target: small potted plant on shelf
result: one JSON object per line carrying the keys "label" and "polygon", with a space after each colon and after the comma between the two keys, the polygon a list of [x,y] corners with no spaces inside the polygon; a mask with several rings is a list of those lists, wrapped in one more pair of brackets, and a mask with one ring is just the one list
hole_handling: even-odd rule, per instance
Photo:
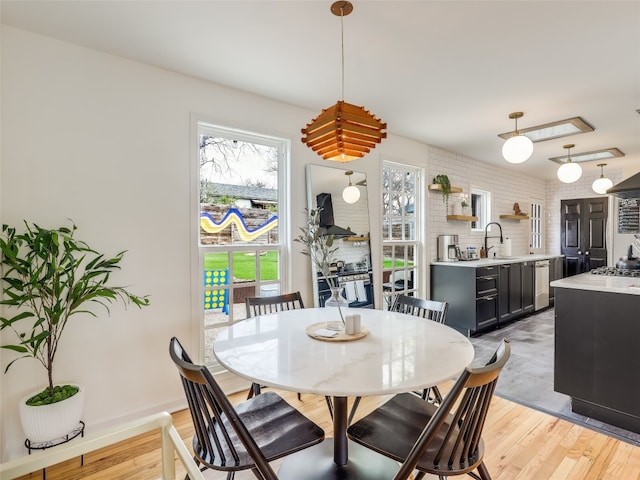
{"label": "small potted plant on shelf", "polygon": [[433,179],[433,183],[440,185],[442,190],[443,196],[443,202],[448,204],[448,198],[451,192],[451,185],[448,176],[444,174],[439,174],[441,175],[436,175]]}
{"label": "small potted plant on shelf", "polygon": [[108,285],[110,274],[117,270],[125,252],[121,252],[109,259],[74,237],[76,226],[47,229],[25,221],[25,231],[19,234],[13,226],[3,225],[0,241],[3,299],[0,304],[18,310],[14,315],[0,316],[0,330],[12,330],[18,339],[15,343],[5,344],[1,346],[20,355],[6,365],[5,374],[18,359],[35,358],[47,371],[47,386],[43,390],[26,396],[19,405],[21,423],[29,441],[35,443],[53,441],[68,434],[79,425],[82,414],[84,391],[80,385],[54,385],[54,366],[63,333],[72,317],[97,316],[89,307],[93,304],[100,304],[109,313],[108,305],[116,301],[141,307],[149,305],[148,296],[140,297],[128,292],[125,287]]}
{"label": "small potted plant on shelf", "polygon": [[466,198],[463,198],[461,202],[462,212],[463,215],[468,215],[468,210],[469,204]]}

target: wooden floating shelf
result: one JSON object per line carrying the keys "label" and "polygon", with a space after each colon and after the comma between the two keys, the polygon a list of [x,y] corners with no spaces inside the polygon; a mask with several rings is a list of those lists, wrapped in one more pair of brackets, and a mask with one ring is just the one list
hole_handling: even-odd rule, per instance
{"label": "wooden floating shelf", "polygon": [[512,215],[500,215],[500,219],[515,220],[528,220],[530,217],[527,215],[514,215],[510,214]]}
{"label": "wooden floating shelf", "polygon": [[[429,190],[438,191],[442,191],[442,185],[438,184],[429,184],[428,187]],[[450,193],[459,193],[463,192],[463,188],[451,186],[451,190]]]}
{"label": "wooden floating shelf", "polygon": [[347,237],[343,238],[343,241],[353,242],[362,241],[369,241],[369,237],[360,237],[354,236],[352,237]]}
{"label": "wooden floating shelf", "polygon": [[447,215],[447,220],[466,221],[477,221],[478,217],[473,216],[461,215]]}

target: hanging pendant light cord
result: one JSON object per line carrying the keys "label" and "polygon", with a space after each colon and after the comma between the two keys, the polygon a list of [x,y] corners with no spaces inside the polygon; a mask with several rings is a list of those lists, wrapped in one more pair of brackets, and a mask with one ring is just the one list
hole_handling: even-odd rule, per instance
{"label": "hanging pendant light cord", "polygon": [[567,163],[571,163],[571,149],[574,147],[572,146],[570,147],[565,147],[567,150]]}
{"label": "hanging pendant light cord", "polygon": [[341,100],[344,101],[344,28],[343,24],[344,12],[344,8],[340,6],[341,16],[340,14],[341,24],[341,69],[342,73],[341,86]]}

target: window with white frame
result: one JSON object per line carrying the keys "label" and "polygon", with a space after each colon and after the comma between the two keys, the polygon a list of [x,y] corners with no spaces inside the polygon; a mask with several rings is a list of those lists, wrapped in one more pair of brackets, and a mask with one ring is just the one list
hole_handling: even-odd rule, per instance
{"label": "window with white frame", "polygon": [[421,237],[419,221],[419,210],[421,194],[420,169],[395,163],[384,161],[382,168],[382,191],[383,213],[382,221],[383,297],[386,308],[390,308],[395,297],[398,293],[413,295],[418,289],[420,265],[418,253]]}
{"label": "window with white frame", "polygon": [[249,296],[264,296],[278,294],[284,290],[284,259],[289,247],[286,219],[286,188],[281,188],[286,175],[288,144],[285,140],[216,126],[199,121],[197,126],[198,158],[197,216],[199,228],[198,238],[199,268],[196,272],[194,294],[198,296],[203,321],[205,364],[218,369],[211,345],[219,329],[245,318],[245,298]]}
{"label": "window with white frame", "polygon": [[477,220],[471,222],[471,230],[484,231],[487,224],[491,222],[491,193],[487,191],[472,188],[470,192],[471,198],[471,211],[472,216],[477,217]]}
{"label": "window with white frame", "polygon": [[532,250],[542,250],[543,246],[542,215],[542,205],[538,203],[531,203],[530,228],[530,246]]}

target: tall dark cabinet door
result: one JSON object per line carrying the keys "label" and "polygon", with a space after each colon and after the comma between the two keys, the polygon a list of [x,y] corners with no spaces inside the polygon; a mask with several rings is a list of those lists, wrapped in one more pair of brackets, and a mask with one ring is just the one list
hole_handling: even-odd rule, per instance
{"label": "tall dark cabinet door", "polygon": [[606,231],[608,212],[608,197],[598,197],[596,198],[561,200],[561,252],[565,257],[565,276],[570,276],[588,271],[607,264]]}

